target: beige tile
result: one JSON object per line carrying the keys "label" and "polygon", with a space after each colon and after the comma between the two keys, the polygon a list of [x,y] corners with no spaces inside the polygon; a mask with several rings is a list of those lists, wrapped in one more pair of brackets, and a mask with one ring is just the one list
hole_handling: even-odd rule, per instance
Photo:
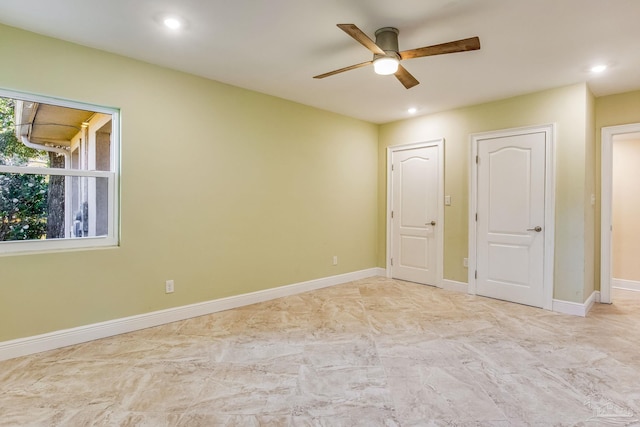
{"label": "beige tile", "polygon": [[542,367],[543,368],[524,368],[518,373],[502,373],[488,370],[476,371],[472,375],[495,403],[504,413],[509,421],[515,425],[537,424],[542,425],[575,425],[589,421],[593,413],[585,402],[589,397],[566,381],[553,370]]}
{"label": "beige tile", "polygon": [[275,417],[283,417],[292,414],[292,399],[295,394],[298,380],[298,366],[286,363],[269,365],[229,363],[212,365],[210,371],[206,372],[206,378],[204,386],[197,397],[192,400],[191,404],[186,412],[191,414],[251,416],[255,415]]}
{"label": "beige tile", "polygon": [[477,421],[506,420],[505,415],[465,368],[448,368],[425,366],[413,366],[411,367],[396,367],[388,368],[389,384],[399,419],[409,422],[425,422],[429,420],[446,420],[452,423],[463,421]]}
{"label": "beige tile", "polygon": [[178,415],[172,414],[167,418],[170,426],[199,427],[278,427],[291,425],[291,416],[286,416],[236,415],[196,414],[192,413]]}
{"label": "beige tile", "polygon": [[334,416],[345,419],[351,418],[356,419],[360,414],[373,413],[384,413],[388,416],[392,411],[393,406],[385,372],[382,367],[330,367],[318,368],[303,365],[300,369],[296,394],[293,399],[294,405],[293,411],[295,415],[325,418]]}
{"label": "beige tile", "polygon": [[529,307],[380,277],[376,277],[165,325],[27,357],[0,362],[0,426],[406,426],[466,426],[633,425],[640,424],[640,333],[640,293],[614,291],[614,305],[596,305],[587,318],[568,316]]}

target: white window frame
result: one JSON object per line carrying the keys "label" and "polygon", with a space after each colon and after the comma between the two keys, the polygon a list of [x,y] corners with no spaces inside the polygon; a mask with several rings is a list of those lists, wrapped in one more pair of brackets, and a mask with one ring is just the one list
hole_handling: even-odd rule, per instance
{"label": "white window frame", "polygon": [[[119,109],[91,104],[8,90],[0,89],[0,97],[16,99],[63,107],[86,110],[110,115],[112,122],[110,162],[110,171],[49,168],[21,166],[8,166],[0,165],[0,173],[12,173],[42,175],[55,175],[69,177],[83,177],[106,178],[108,191],[108,234],[103,236],[69,237],[56,239],[36,240],[14,240],[0,242],[0,256],[27,253],[96,248],[115,247],[119,245],[120,232],[119,219],[119,182],[120,160],[120,118]],[[65,229],[65,234],[69,231]]]}

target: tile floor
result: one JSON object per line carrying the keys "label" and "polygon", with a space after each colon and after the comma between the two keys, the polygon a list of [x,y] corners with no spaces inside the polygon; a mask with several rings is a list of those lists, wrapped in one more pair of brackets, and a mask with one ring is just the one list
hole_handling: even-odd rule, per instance
{"label": "tile floor", "polygon": [[561,426],[640,425],[640,293],[615,291],[613,305],[597,305],[585,319],[509,303],[383,278],[373,278],[26,357],[0,362],[0,426],[475,426]]}

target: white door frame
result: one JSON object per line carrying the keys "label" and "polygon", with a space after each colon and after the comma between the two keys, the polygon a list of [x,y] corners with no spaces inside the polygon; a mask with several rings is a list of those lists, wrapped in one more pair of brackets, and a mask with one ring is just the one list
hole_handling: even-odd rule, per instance
{"label": "white door frame", "polygon": [[613,141],[615,135],[640,132],[640,123],[603,127],[601,131],[601,204],[600,211],[601,221],[600,225],[601,231],[601,237],[600,244],[601,248],[600,261],[600,303],[611,303],[611,291],[612,271],[611,266],[612,258],[611,253],[612,247],[611,243],[612,235],[612,195]]}
{"label": "white door frame", "polygon": [[444,138],[440,138],[421,142],[387,147],[387,221],[386,270],[386,274],[388,278],[392,277],[391,255],[393,254],[392,249],[392,220],[391,216],[393,196],[392,188],[392,154],[397,151],[429,147],[434,146],[438,147],[438,211],[436,221],[439,226],[435,228],[437,253],[436,258],[436,286],[442,287],[443,277],[443,258],[444,214]]}
{"label": "white door frame", "polygon": [[543,288],[543,309],[552,310],[553,297],[555,221],[555,124],[540,125],[471,134],[470,139],[471,150],[469,162],[470,166],[469,181],[469,227],[468,294],[476,294],[477,242],[477,223],[475,219],[477,211],[477,165],[476,160],[478,153],[478,144],[481,140],[519,135],[523,133],[544,132],[547,145],[545,163],[545,230]]}

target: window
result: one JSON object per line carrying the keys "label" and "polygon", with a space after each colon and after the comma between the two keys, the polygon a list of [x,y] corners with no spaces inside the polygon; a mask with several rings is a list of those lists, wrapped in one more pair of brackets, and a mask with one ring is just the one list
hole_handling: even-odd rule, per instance
{"label": "window", "polygon": [[114,246],[118,244],[118,208],[119,114],[115,109],[0,90],[0,254],[46,250]]}

